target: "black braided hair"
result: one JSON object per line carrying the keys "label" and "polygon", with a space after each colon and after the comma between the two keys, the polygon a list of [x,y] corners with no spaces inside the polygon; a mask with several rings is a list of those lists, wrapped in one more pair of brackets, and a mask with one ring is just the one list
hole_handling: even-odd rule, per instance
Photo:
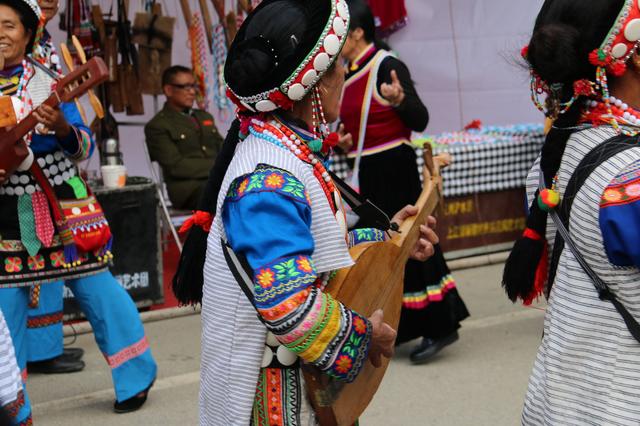
{"label": "black braided hair", "polygon": [[[549,85],[555,85],[559,88],[557,92],[561,102],[565,102],[573,97],[573,82],[583,79],[594,81],[596,69],[588,60],[589,53],[601,45],[624,4],[624,0],[591,0],[587,2],[572,0],[546,0],[537,18],[529,45],[527,59],[532,70]],[[535,291],[536,273],[541,262],[546,262],[543,256],[546,243],[544,239],[548,214],[539,207],[537,202],[538,190],[530,206],[526,225],[531,236],[531,231],[543,238],[538,240],[525,235],[515,243],[504,269],[502,284],[509,298],[514,302],[519,298],[530,301]],[[583,109],[583,99],[577,99],[569,110],[557,118],[542,147],[540,165],[546,186],[550,187],[553,179],[559,169],[568,139],[574,131]]]}
{"label": "black braided hair", "polygon": [[[184,305],[195,305],[202,302],[203,276],[208,234],[199,226],[194,226],[190,229],[185,241],[176,273],[172,281],[172,290],[178,301]],[[235,119],[232,124],[223,143],[222,147],[210,172],[207,184],[199,202],[198,210],[208,212],[214,217],[216,213],[217,198],[225,175],[239,141],[239,120]]]}
{"label": "black braided hair", "polygon": [[[331,2],[326,0],[264,0],[245,20],[232,44],[226,61],[224,74],[227,85],[239,96],[251,96],[283,83],[307,56],[317,42],[327,22],[331,9]],[[184,245],[177,271],[172,282],[172,289],[180,303],[186,305],[195,305],[202,302],[203,288],[203,272],[206,254],[208,233],[198,226],[193,226],[190,230]],[[217,201],[224,177],[230,164],[240,139],[241,121],[247,124],[249,115],[244,114],[233,123],[217,157],[200,202],[198,210],[215,215]]]}
{"label": "black braided hair", "polygon": [[372,11],[368,4],[363,0],[347,0],[350,13],[350,30],[352,31],[358,28],[363,30],[365,40],[370,43],[374,43],[377,48],[387,50],[391,50],[391,47],[379,37],[375,24],[375,19]]}

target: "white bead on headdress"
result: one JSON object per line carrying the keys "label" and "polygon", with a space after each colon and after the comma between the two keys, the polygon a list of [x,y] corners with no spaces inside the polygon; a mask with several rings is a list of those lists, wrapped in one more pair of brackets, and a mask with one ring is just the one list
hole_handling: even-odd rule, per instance
{"label": "white bead on headdress", "polygon": [[242,110],[248,110],[254,112],[269,112],[278,108],[291,109],[293,102],[303,99],[314,87],[338,57],[346,40],[350,21],[349,10],[346,0],[321,0],[330,2],[331,10],[324,28],[315,45],[309,53],[285,81],[270,89],[260,93],[255,93],[249,96],[241,96],[236,93],[227,85],[227,96]]}
{"label": "white bead on headdress", "polygon": [[41,17],[42,13],[38,3],[37,0],[22,0],[24,3],[32,9],[35,15],[39,18]]}

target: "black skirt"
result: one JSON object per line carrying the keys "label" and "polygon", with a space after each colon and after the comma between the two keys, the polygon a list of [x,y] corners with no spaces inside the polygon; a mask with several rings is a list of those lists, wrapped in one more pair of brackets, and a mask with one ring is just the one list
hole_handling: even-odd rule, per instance
{"label": "black skirt", "polygon": [[[18,198],[25,194],[32,194],[38,186],[30,172],[16,171],[0,188],[0,288],[28,286],[82,277],[99,273],[108,269],[108,260],[97,253],[82,253],[74,265],[66,264],[62,242],[56,231],[50,248],[42,246],[36,254],[30,255],[22,243],[18,209]],[[79,174],[76,166],[64,157],[62,151],[53,153],[37,154],[36,159],[47,176],[58,200],[75,199],[74,190],[65,182]]]}
{"label": "black skirt", "polygon": [[[426,337],[436,339],[449,335],[460,327],[460,322],[470,315],[457,291],[441,249],[437,244],[435,255],[425,262],[409,261],[406,266],[405,273],[403,305],[398,333],[397,343],[401,343],[420,337]],[[362,157],[359,176],[360,193],[379,207],[390,217],[407,205],[415,203],[422,190],[420,178],[416,165],[416,154],[414,149],[406,144],[379,153]],[[358,227],[366,227],[367,223],[359,223]]]}

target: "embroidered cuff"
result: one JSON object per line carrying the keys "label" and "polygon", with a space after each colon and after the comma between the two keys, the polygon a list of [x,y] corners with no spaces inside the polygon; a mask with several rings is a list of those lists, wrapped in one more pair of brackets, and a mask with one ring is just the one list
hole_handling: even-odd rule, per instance
{"label": "embroidered cuff", "polygon": [[368,242],[382,242],[386,241],[386,234],[382,231],[378,229],[372,228],[360,228],[349,232],[348,237],[348,245],[350,248],[355,246],[361,243]]}
{"label": "embroidered cuff", "polygon": [[342,345],[336,352],[335,360],[326,371],[328,375],[342,381],[350,382],[354,381],[367,359],[371,338],[372,328],[370,322],[365,318],[353,311],[347,311],[349,320],[346,336]]}
{"label": "embroidered cuff", "polygon": [[60,146],[64,149],[65,154],[68,155],[71,160],[77,162],[85,160],[89,158],[91,154],[92,139],[89,133],[74,126],[71,126],[72,132],[64,139],[59,141]]}

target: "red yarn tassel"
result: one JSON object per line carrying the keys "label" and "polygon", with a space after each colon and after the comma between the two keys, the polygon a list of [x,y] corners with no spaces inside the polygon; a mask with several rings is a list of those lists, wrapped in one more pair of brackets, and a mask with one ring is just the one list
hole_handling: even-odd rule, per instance
{"label": "red yarn tassel", "polygon": [[539,296],[543,294],[548,275],[549,260],[548,257],[548,245],[545,239],[544,239],[534,230],[527,228],[524,232],[523,236],[530,239],[543,242],[543,249],[536,271],[533,290],[527,296],[523,298],[523,304],[527,306],[531,305]]}
{"label": "red yarn tassel", "polygon": [[213,219],[213,217],[210,213],[203,211],[195,211],[192,216],[187,219],[180,228],[179,233],[183,234],[190,230],[194,225],[201,227],[207,234],[210,230]]}

